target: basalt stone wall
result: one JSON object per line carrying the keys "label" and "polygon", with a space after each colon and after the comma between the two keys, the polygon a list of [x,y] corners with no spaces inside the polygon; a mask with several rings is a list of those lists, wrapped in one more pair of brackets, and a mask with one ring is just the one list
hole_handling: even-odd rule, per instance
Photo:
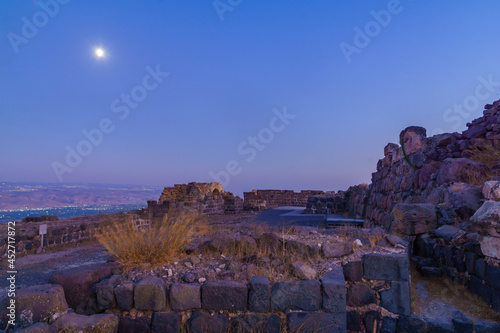
{"label": "basalt stone wall", "polygon": [[148,201],[149,220],[154,221],[161,219],[171,208],[178,211],[187,210],[192,210],[201,212],[207,215],[234,214],[241,212],[243,209],[243,200],[239,197],[225,191],[220,183],[197,183],[193,182],[188,184],[175,184],[174,187],[166,187],[163,192],[158,201]]}
{"label": "basalt stone wall", "polygon": [[296,206],[305,207],[310,196],[323,196],[327,193],[323,191],[311,190],[304,190],[297,192],[290,190],[252,190],[252,192],[244,192],[244,209],[249,210],[265,209],[274,208],[280,206]]}
{"label": "basalt stone wall", "polygon": [[384,158],[378,161],[376,172],[372,174],[372,182],[368,189],[364,187],[352,187],[349,208],[375,225],[383,226],[386,230],[390,230],[395,219],[393,210],[397,204],[419,204],[428,203],[436,206],[438,225],[457,223],[468,220],[481,205],[484,198],[481,189],[484,182],[491,180],[498,180],[500,176],[500,100],[485,106],[483,116],[467,124],[468,129],[461,133],[449,133],[436,135],[428,138],[424,128],[412,126],[402,131],[400,135],[401,145],[390,143],[384,148]]}
{"label": "basalt stone wall", "polygon": [[456,283],[466,286],[470,291],[483,299],[493,310],[500,312],[500,268],[498,264],[500,258],[484,255],[490,254],[491,250],[499,250],[488,241],[491,236],[483,237],[476,233],[470,233],[453,226],[445,225],[429,233],[418,236],[414,244],[414,252],[417,268],[424,276],[433,277],[440,277],[445,275]]}
{"label": "basalt stone wall", "polygon": [[[109,225],[110,221],[102,221],[100,222],[62,223],[63,222],[53,223],[47,223],[47,233],[44,237],[43,242],[43,246],[48,248],[66,245],[72,243],[79,243],[90,240],[95,240],[98,233],[104,231]],[[44,223],[16,222],[15,228],[16,228],[15,242],[16,254],[18,256],[28,254],[33,254],[39,252],[41,248],[41,235],[39,235],[39,225]],[[0,256],[5,257],[7,253],[8,243],[7,232],[2,232],[5,238],[0,238]]]}
{"label": "basalt stone wall", "polygon": [[308,198],[306,205],[306,209],[304,210],[304,214],[327,214],[325,213],[333,214],[346,213],[349,209],[349,202],[350,192],[340,191],[336,193],[327,194],[322,196],[313,196]]}
{"label": "basalt stone wall", "polygon": [[173,202],[196,201],[204,200],[207,195],[211,195],[215,196],[224,194],[225,192],[221,184],[216,182],[208,183],[200,183],[192,182],[187,184],[176,184],[172,187],[165,187],[159,199],[159,203],[166,201]]}
{"label": "basalt stone wall", "polygon": [[[350,262],[345,267],[337,266],[319,280],[284,281],[271,284],[265,276],[255,276],[249,281],[209,281],[202,283],[173,283],[168,286],[160,276],[143,275],[130,282],[117,271],[119,267],[112,263],[91,267],[76,268],[57,273],[49,281],[62,286],[68,306],[74,308],[77,314],[93,315],[97,313],[113,313],[119,317],[119,331],[149,331],[154,332],[177,331],[183,327],[192,332],[249,332],[253,329],[264,332],[297,332],[301,331],[324,332],[370,331],[375,326],[379,328],[392,325],[410,315],[409,263],[407,254],[386,255],[371,254],[363,256],[361,261]],[[17,311],[31,310],[29,303]],[[43,292],[41,298],[53,297]]]}

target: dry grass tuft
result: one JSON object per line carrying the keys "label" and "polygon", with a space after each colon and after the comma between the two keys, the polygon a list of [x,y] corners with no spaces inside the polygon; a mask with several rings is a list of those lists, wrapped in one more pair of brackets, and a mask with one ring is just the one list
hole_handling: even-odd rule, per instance
{"label": "dry grass tuft", "polygon": [[500,150],[495,148],[490,144],[479,147],[475,146],[463,152],[469,159],[477,161],[491,167],[499,163],[500,163]]}
{"label": "dry grass tuft", "polygon": [[167,214],[159,223],[154,223],[148,227],[137,228],[135,219],[131,215],[127,215],[124,219],[110,218],[110,224],[106,231],[96,236],[99,242],[120,262],[127,266],[140,266],[141,264],[148,263],[154,266],[162,265],[168,263],[172,258],[180,253],[184,247],[188,245],[197,231],[205,228],[204,218],[200,215],[186,212],[174,213]]}
{"label": "dry grass tuft", "polygon": [[375,248],[377,243],[385,238],[385,237],[384,233],[382,229],[377,228],[372,231],[372,235],[371,233],[368,237],[371,247],[371,249],[373,249]]}

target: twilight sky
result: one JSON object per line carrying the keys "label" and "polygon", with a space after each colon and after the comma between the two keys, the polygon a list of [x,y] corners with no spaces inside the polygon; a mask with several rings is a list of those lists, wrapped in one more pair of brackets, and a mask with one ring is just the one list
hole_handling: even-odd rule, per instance
{"label": "twilight sky", "polygon": [[[500,4],[497,0],[308,1],[304,0],[252,1],[246,0],[182,1],[23,0],[0,2],[0,181],[11,181],[128,184],[171,186],[175,183],[221,181],[227,190],[240,194],[244,191],[270,188],[339,190],[358,183],[369,182],[387,142],[397,142],[400,130],[411,125],[425,126],[429,135],[464,130],[467,122],[480,116],[484,105],[500,98],[500,53],[498,16]],[[105,57],[96,57],[95,49],[102,47]]]}

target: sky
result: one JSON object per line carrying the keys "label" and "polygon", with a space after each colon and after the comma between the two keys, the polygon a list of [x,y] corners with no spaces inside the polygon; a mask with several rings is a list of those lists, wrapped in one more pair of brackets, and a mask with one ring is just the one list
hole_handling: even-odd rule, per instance
{"label": "sky", "polygon": [[[498,1],[430,0],[311,1],[301,0],[250,1],[246,0],[184,1],[21,0],[0,2],[0,181],[125,184],[171,186],[176,183],[220,181],[226,189],[240,195],[253,189],[305,189],[340,190],[359,183],[369,183],[386,143],[398,141],[400,131],[411,125],[426,127],[429,135],[465,130],[467,122],[482,115],[483,106],[500,98]],[[97,48],[103,50],[102,58],[96,54]]]}

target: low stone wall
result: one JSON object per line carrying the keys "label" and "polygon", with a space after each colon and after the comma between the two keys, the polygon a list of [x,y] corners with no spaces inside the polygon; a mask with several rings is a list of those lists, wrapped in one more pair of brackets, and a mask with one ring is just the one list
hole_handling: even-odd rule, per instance
{"label": "low stone wall", "polygon": [[244,192],[244,203],[243,205],[245,210],[253,210],[275,208],[279,206],[296,206],[305,207],[310,196],[323,196],[327,193],[323,191],[313,190],[303,190],[299,192],[295,192],[291,190],[252,190],[252,192]]}
{"label": "low stone wall", "polygon": [[304,214],[326,214],[327,210],[329,214],[334,214],[347,213],[349,209],[348,205],[349,201],[350,192],[339,191],[338,193],[327,195],[321,196],[317,196],[309,197],[306,204],[306,209],[304,210]]}
{"label": "low stone wall", "polygon": [[433,277],[438,277],[445,275],[455,282],[466,286],[470,291],[483,299],[493,310],[500,312],[500,268],[495,262],[495,258],[485,256],[483,252],[488,252],[489,246],[488,242],[482,237],[476,233],[467,233],[453,226],[446,225],[430,233],[419,236],[414,243],[414,255],[418,256],[418,269],[424,276]]}
{"label": "low stone wall", "polygon": [[[17,256],[36,253],[40,251],[41,247],[41,235],[39,235],[39,228],[41,224],[47,224],[47,233],[44,237],[43,242],[43,248],[49,248],[63,246],[71,243],[75,243],[92,240],[96,240],[96,235],[109,225],[109,222],[101,220],[103,219],[95,216],[89,217],[87,221],[83,221],[83,218],[78,218],[77,221],[67,222],[60,221],[56,222],[41,223],[25,222],[16,222],[16,230],[15,243]],[[8,241],[6,232],[1,232],[6,238],[0,238],[0,257],[6,256]]]}
{"label": "low stone wall", "polygon": [[[475,327],[477,332],[498,332],[500,325],[470,319],[458,313],[450,320],[436,319],[432,321],[410,315],[409,259],[406,254],[383,255],[379,254],[366,254],[358,261],[352,261],[343,266],[337,266],[319,280],[305,280],[293,282],[279,282],[271,284],[265,276],[255,276],[249,281],[210,281],[202,283],[173,283],[168,286],[161,277],[150,275],[139,276],[135,281],[128,281],[121,273],[121,266],[115,263],[97,264],[69,269],[55,274],[46,285],[21,288],[17,294],[17,328],[30,325],[48,332],[53,328],[83,330],[87,327],[102,327],[104,332],[177,332],[186,328],[190,333],[213,332],[325,332],[462,332],[465,327],[471,333]],[[6,324],[6,311],[0,312],[0,329],[4,329]],[[74,309],[76,313],[67,312],[68,307]]]}

